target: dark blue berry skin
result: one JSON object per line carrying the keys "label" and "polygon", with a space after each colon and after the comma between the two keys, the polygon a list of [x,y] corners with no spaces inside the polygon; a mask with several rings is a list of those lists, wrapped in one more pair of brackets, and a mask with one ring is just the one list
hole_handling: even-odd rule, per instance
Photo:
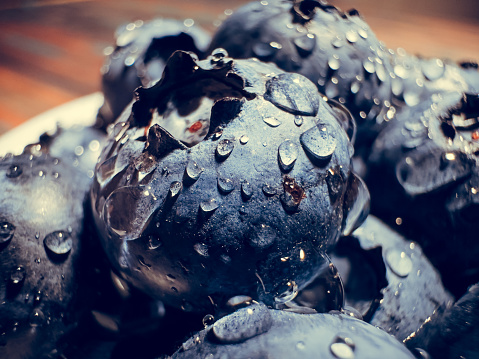
{"label": "dark blue berry skin", "polygon": [[0,271],[2,278],[0,285],[0,325],[1,340],[0,358],[54,358],[64,349],[65,339],[76,327],[82,305],[78,295],[79,277],[78,272],[81,248],[80,238],[83,230],[83,202],[92,181],[94,164],[100,151],[102,135],[95,130],[73,130],[60,130],[54,135],[43,135],[39,143],[27,146],[22,154],[17,156],[7,155],[0,159],[0,179],[2,191],[0,191]]}
{"label": "dark blue berry skin", "polygon": [[177,359],[200,358],[208,357],[213,359],[226,357],[245,358],[329,358],[333,359],[342,358],[384,358],[385,353],[390,358],[415,358],[404,345],[382,330],[355,318],[342,314],[301,314],[268,309],[262,303],[251,305],[221,319],[190,338],[182,346],[171,358]]}
{"label": "dark blue berry skin", "polygon": [[369,173],[367,177],[368,184],[372,192],[372,211],[412,239],[420,243],[429,259],[440,271],[444,284],[456,297],[460,297],[470,285],[479,279],[479,268],[477,239],[478,201],[479,178],[477,169],[479,145],[477,127],[479,106],[477,94],[443,93],[440,101],[421,113],[417,113],[406,120],[392,124],[377,138],[368,162]]}
{"label": "dark blue berry skin", "polygon": [[[285,73],[276,67],[253,60],[232,60],[220,49],[207,60],[198,62],[188,53],[178,52],[170,58],[162,80],[151,89],[140,89],[131,114],[120,119],[111,130],[109,140],[100,157],[91,194],[93,210],[104,248],[114,266],[132,284],[167,303],[188,311],[210,312],[234,295],[248,295],[273,305],[282,294],[302,287],[325,262],[321,254],[331,249],[343,231],[351,232],[367,215],[369,195],[364,183],[351,170],[352,146],[341,122],[343,118],[322,99],[314,85],[301,75]],[[174,131],[184,142],[179,141],[167,131]],[[205,119],[204,105],[211,105]]]}
{"label": "dark blue berry skin", "polygon": [[135,90],[138,86],[149,87],[161,78],[167,60],[175,50],[191,51],[200,58],[204,58],[206,49],[210,41],[210,36],[200,28],[178,20],[158,18],[147,22],[139,21],[123,25],[117,29],[115,36],[116,44],[108,55],[102,68],[102,91],[106,100],[99,111],[96,127],[106,129],[107,125],[115,121],[124,109],[133,99]]}
{"label": "dark blue berry skin", "polygon": [[404,343],[410,348],[424,348],[434,358],[443,358],[447,359],[458,358],[473,358],[479,356],[479,335],[478,331],[479,315],[479,284],[474,284],[468,290],[456,303],[443,310],[439,311],[434,315],[417,331],[410,336]]}

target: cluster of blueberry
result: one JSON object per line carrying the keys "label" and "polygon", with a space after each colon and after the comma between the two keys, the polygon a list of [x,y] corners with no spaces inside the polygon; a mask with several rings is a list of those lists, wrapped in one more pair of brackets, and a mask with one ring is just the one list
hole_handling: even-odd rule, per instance
{"label": "cluster of blueberry", "polygon": [[7,155],[0,159],[0,271],[5,279],[0,282],[0,357],[15,358],[296,358],[471,358],[479,355],[479,245],[475,243],[479,211],[479,77],[476,63],[456,64],[442,59],[423,59],[389,49],[377,39],[357,10],[344,12],[322,0],[271,0],[251,3],[229,15],[212,37],[189,21],[161,19],[131,23],[117,30],[115,47],[110,48],[102,72],[104,100],[94,127],[62,129],[42,135],[38,143],[27,146],[20,156]]}

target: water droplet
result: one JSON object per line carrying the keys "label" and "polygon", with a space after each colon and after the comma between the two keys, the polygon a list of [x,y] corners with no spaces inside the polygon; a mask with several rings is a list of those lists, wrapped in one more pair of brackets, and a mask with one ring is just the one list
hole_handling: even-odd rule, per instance
{"label": "water droplet", "polygon": [[326,173],[326,181],[328,188],[331,204],[335,204],[337,200],[341,197],[343,185],[344,181],[341,175],[341,170],[337,169],[330,168]]}
{"label": "water droplet", "polygon": [[325,126],[320,124],[317,126],[315,126],[303,133],[300,137],[300,141],[303,148],[307,154],[313,157],[313,159],[322,161],[329,160],[334,152],[336,148],[337,143],[335,138],[329,134],[328,128]]}
{"label": "water droplet", "polygon": [[253,44],[252,49],[254,56],[261,60],[269,60],[273,58],[276,53],[279,49],[273,47],[268,43],[261,42],[257,42]]}
{"label": "water droplet", "polygon": [[131,43],[139,36],[140,33],[137,29],[136,31],[136,27],[133,23],[129,23],[117,37],[116,41],[116,45],[119,47],[124,47],[130,44]]}
{"label": "water droplet", "polygon": [[63,231],[56,231],[47,235],[44,240],[44,244],[47,250],[49,250],[52,254],[57,255],[66,255],[71,251],[73,243],[71,236],[67,232]]}
{"label": "water droplet", "polygon": [[246,135],[242,135],[239,140],[241,141],[239,142],[243,145],[244,145],[249,141],[249,137]]}
{"label": "water droplet", "polygon": [[20,176],[23,172],[22,168],[18,165],[11,165],[8,169],[6,173],[6,177],[11,178],[16,178]]}
{"label": "water droplet", "polygon": [[107,314],[98,311],[92,310],[91,313],[95,321],[101,326],[113,332],[118,332],[119,330],[119,324],[117,319]]}
{"label": "water droplet", "polygon": [[273,244],[277,236],[276,230],[265,224],[261,224],[261,225],[256,227],[254,231],[249,237],[249,242],[252,247],[262,249],[269,247]]}
{"label": "water droplet", "polygon": [[407,277],[412,270],[413,269],[413,265],[412,261],[406,253],[397,249],[391,249],[386,252],[385,259],[388,266],[394,273],[400,277]]}
{"label": "water droplet", "polygon": [[272,127],[277,127],[282,124],[281,123],[280,121],[273,117],[268,117],[263,119],[263,121],[267,124]]}
{"label": "water droplet", "polygon": [[367,60],[363,62],[363,66],[366,71],[371,74],[373,74],[374,73],[376,68],[375,67],[374,63],[368,60]]}
{"label": "water droplet", "polygon": [[204,169],[198,165],[195,161],[189,161],[186,167],[185,172],[189,179],[190,179],[194,181],[198,180],[200,176]]}
{"label": "water droplet", "polygon": [[208,251],[208,246],[202,243],[197,243],[193,245],[195,251],[199,254],[204,257],[208,257],[209,256]]}
{"label": "water droplet", "polygon": [[276,188],[268,184],[264,184],[262,187],[262,189],[263,193],[267,196],[273,196],[277,193]]}
{"label": "water droplet", "polygon": [[217,183],[219,189],[222,194],[228,194],[234,190],[235,186],[234,182],[232,179],[226,178],[220,178],[222,177],[218,178]]}
{"label": "water droplet", "polygon": [[277,304],[283,304],[292,301],[297,295],[299,291],[298,285],[294,281],[290,281],[286,283],[287,287],[287,290],[280,294],[275,297],[274,299]]}
{"label": "water droplet", "polygon": [[354,350],[355,352],[355,346],[354,341],[350,338],[344,335],[338,335],[333,341],[330,346],[330,350],[333,355],[337,358],[342,359],[354,359],[355,357]]}
{"label": "water droplet", "polygon": [[367,39],[368,38],[368,34],[365,29],[360,28],[359,30],[358,28],[358,33],[363,39]]}
{"label": "water droplet", "polygon": [[301,116],[296,115],[294,121],[295,125],[299,127],[300,126],[303,124],[303,117]]}
{"label": "water droplet", "polygon": [[443,75],[445,71],[445,67],[443,61],[439,59],[435,59],[434,58],[426,60],[422,60],[421,65],[422,71],[425,77],[431,81],[437,80],[438,79]]}
{"label": "water droplet", "polygon": [[363,320],[363,316],[362,315],[358,310],[353,307],[349,306],[344,306],[341,310],[342,313],[351,317],[361,320]]}
{"label": "water droplet", "polygon": [[296,345],[296,347],[297,349],[302,351],[303,350],[306,348],[305,343],[301,341],[299,341]]}
{"label": "water droplet", "polygon": [[222,136],[223,132],[223,128],[222,126],[218,126],[212,136],[212,139],[216,141],[217,140]]}
{"label": "water droplet", "polygon": [[35,292],[34,297],[34,305],[38,305],[40,302],[42,298],[42,292],[39,290]]}
{"label": "water droplet", "polygon": [[[130,187],[120,187],[113,191],[108,197],[104,205],[104,214],[109,231],[119,236],[128,240],[139,238],[150,218],[150,216],[159,205],[158,199],[151,191],[149,186],[142,185]],[[124,208],[128,208],[127,212]]]}
{"label": "water droplet", "polygon": [[340,67],[340,63],[339,59],[335,57],[331,57],[328,62],[329,67],[333,70],[335,71],[339,69]]}
{"label": "water droplet", "polygon": [[243,295],[239,295],[231,298],[227,301],[226,305],[231,311],[235,311],[241,308],[247,307],[248,306],[252,304],[253,300],[250,296]]}
{"label": "water droplet", "polygon": [[84,147],[82,146],[76,146],[74,150],[75,155],[78,156],[82,156],[84,152]]}
{"label": "water droplet", "polygon": [[316,40],[314,35],[312,34],[305,34],[303,35],[298,37],[293,40],[293,42],[297,50],[298,54],[302,57],[306,57],[310,55],[313,51],[316,45]]}
{"label": "water droplet", "polygon": [[220,255],[220,259],[223,263],[228,264],[231,262],[231,258],[228,255],[222,254]]}
{"label": "water droplet", "polygon": [[319,99],[316,86],[306,78],[298,74],[292,73],[284,73],[270,79],[266,85],[266,91],[264,98],[272,103],[279,108],[290,113],[297,115],[316,116],[319,108]]}
{"label": "water droplet", "polygon": [[212,59],[210,60],[214,63],[219,63],[223,61],[224,59],[224,58],[228,57],[228,54],[226,50],[222,48],[218,48],[214,50],[213,51],[211,55]]}
{"label": "water droplet", "polygon": [[112,271],[110,271],[110,275],[112,283],[115,288],[123,299],[128,299],[130,296],[130,289],[128,283],[123,279]]}
{"label": "water droplet", "polygon": [[353,30],[350,30],[346,32],[346,38],[350,43],[354,43],[358,41],[359,39],[358,34],[357,32]]}
{"label": "water droplet", "polygon": [[22,266],[17,266],[11,271],[10,275],[10,279],[12,284],[17,285],[22,284],[25,279],[26,275],[26,271],[24,267]]}
{"label": "water droplet", "polygon": [[359,92],[361,84],[357,81],[355,81],[351,83],[351,93],[356,94]]}
{"label": "water droplet", "polygon": [[162,245],[162,243],[159,237],[154,236],[150,236],[148,240],[148,249],[150,250],[154,250],[158,248]]}
{"label": "water droplet", "polygon": [[216,153],[219,158],[219,159],[223,160],[227,158],[230,155],[234,148],[234,144],[233,140],[228,139],[224,139],[219,141],[216,149]]}
{"label": "water droplet", "polygon": [[414,348],[412,351],[416,358],[419,359],[431,359],[431,357],[429,353],[423,349],[419,348]]}
{"label": "water droplet", "polygon": [[206,328],[211,325],[215,322],[215,319],[213,315],[209,314],[208,314],[203,317],[202,321],[204,328]]}
{"label": "water droplet", "polygon": [[266,332],[272,327],[273,321],[270,311],[263,303],[251,305],[245,308],[240,309],[235,312],[216,321],[213,326],[213,333],[217,340],[223,343],[238,343]]}
{"label": "water droplet", "polygon": [[344,41],[341,38],[338,37],[334,38],[331,42],[332,46],[336,48],[340,48],[344,45]]}
{"label": "water droplet", "polygon": [[408,106],[413,107],[419,104],[421,100],[418,93],[415,89],[410,89],[412,90],[405,90],[403,94],[403,97],[404,101]]}
{"label": "water droplet", "polygon": [[174,198],[178,196],[181,191],[183,187],[182,183],[178,181],[175,181],[171,183],[169,190],[169,196],[172,198]]}
{"label": "water droplet", "polygon": [[0,222],[0,245],[9,242],[12,238],[15,232],[15,228],[17,228],[12,224],[11,223],[4,221],[6,222]]}
{"label": "water droplet", "polygon": [[219,206],[219,205],[216,199],[212,198],[201,202],[200,205],[200,209],[205,213],[211,213],[215,211]]}
{"label": "water droplet", "polygon": [[241,185],[241,192],[243,200],[245,200],[245,201],[251,198],[253,194],[253,186],[247,181],[243,181]]}
{"label": "water droplet", "polygon": [[290,140],[286,140],[282,143],[281,143],[278,149],[278,160],[281,167],[285,171],[290,171],[293,167],[298,155],[298,145],[294,142]]}
{"label": "water droplet", "polygon": [[369,191],[364,181],[353,172],[351,172],[344,198],[343,206],[344,210],[343,229],[342,233],[345,237],[349,235],[363,223],[369,213],[370,203],[370,196]]}
{"label": "water droplet", "polygon": [[45,317],[43,313],[40,309],[35,309],[31,316],[30,317],[30,324],[32,327],[36,327],[41,325],[44,323],[45,319]]}

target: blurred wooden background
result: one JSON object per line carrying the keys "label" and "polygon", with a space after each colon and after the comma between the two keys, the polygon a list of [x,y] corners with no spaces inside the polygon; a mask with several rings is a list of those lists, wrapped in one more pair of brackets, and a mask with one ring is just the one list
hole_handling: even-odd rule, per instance
{"label": "blurred wooden background", "polygon": [[[178,1],[154,0],[81,1],[63,0],[0,0],[0,134],[42,112],[63,103],[100,89],[100,70],[103,60],[103,48],[112,44],[115,28],[121,24],[139,19],[147,20],[159,16],[181,19],[193,18],[197,24],[211,31],[215,30],[214,21],[224,16],[224,10],[236,8],[249,1],[245,0],[200,0]],[[443,3],[438,0],[415,1],[411,0],[389,0],[381,3],[371,0],[330,0],[344,10],[354,7],[360,11],[380,39],[392,48],[401,47],[412,53],[418,53],[428,56],[448,57],[456,60],[479,60],[479,0],[458,0]],[[433,5],[428,9],[424,4]]]}

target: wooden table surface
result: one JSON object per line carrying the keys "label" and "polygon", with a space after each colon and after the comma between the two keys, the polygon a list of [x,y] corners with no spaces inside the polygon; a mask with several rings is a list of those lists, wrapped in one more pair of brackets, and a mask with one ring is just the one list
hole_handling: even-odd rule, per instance
{"label": "wooden table surface", "polygon": [[[215,29],[214,22],[224,15],[224,9],[234,9],[249,1],[245,0],[199,0],[177,1],[155,0],[128,1],[124,0],[110,1],[24,0],[0,2],[0,134],[42,112],[71,100],[100,90],[100,70],[103,60],[103,49],[112,44],[114,29],[121,24],[139,19],[146,20],[161,16],[180,19],[193,18],[197,24],[211,31]],[[360,0],[356,6],[379,38],[392,48],[402,47],[410,52],[427,56],[447,57],[456,60],[479,60],[479,18],[444,18],[418,14],[388,11],[386,4],[373,7],[364,3],[364,8],[359,7]],[[330,2],[346,10],[356,3],[354,0],[334,0]]]}

